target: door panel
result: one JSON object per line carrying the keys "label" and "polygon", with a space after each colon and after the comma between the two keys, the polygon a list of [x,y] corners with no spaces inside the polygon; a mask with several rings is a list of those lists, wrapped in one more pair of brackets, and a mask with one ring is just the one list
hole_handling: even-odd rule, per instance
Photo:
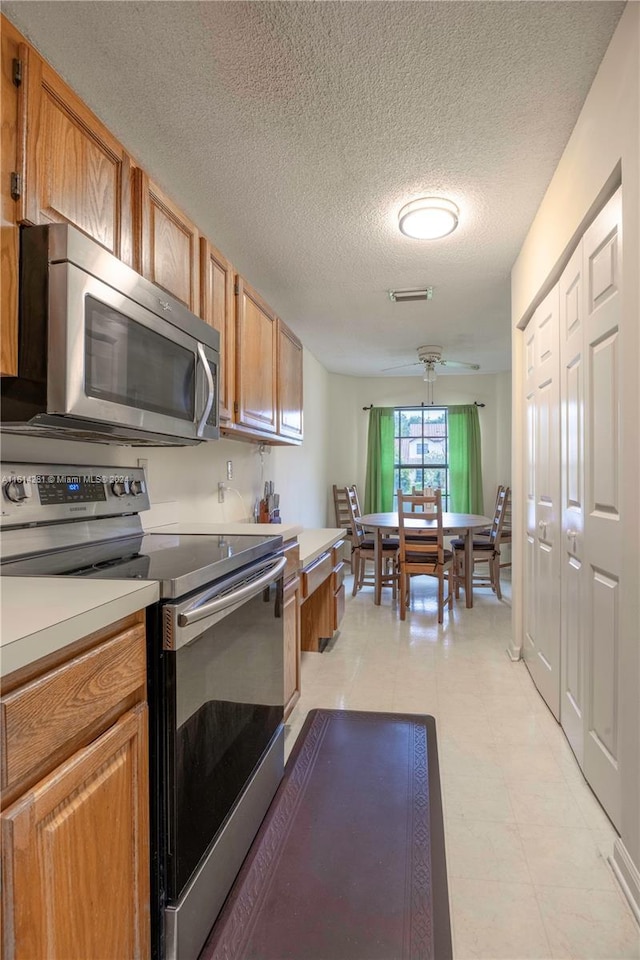
{"label": "door panel", "polygon": [[618,356],[618,335],[616,329],[606,339],[591,346],[590,411],[590,429],[591,451],[598,454],[591,459],[592,481],[592,510],[600,513],[618,516],[619,485],[618,480],[619,426],[618,409],[619,389]]}
{"label": "door panel", "polygon": [[555,716],[559,717],[560,701],[560,472],[559,455],[560,433],[559,398],[559,293],[557,285],[539,305],[525,333],[526,393],[526,455],[525,474],[527,486],[527,535],[525,589],[525,659],[535,684]]}
{"label": "door panel", "polygon": [[620,732],[619,725],[622,676],[619,653],[623,567],[619,540],[624,534],[620,485],[624,453],[620,441],[621,382],[620,377],[621,351],[619,329],[621,314],[620,279],[622,245],[621,222],[621,193],[619,189],[586,232],[583,241],[583,269],[586,280],[585,311],[585,410],[585,500],[586,504],[584,546],[587,621],[585,625],[587,660],[585,665],[589,692],[585,712],[584,773],[614,824],[620,826],[621,792],[619,756]]}
{"label": "door panel", "polygon": [[582,265],[583,252],[581,242],[565,268],[559,283],[560,291],[561,416],[561,488],[562,510],[561,565],[561,684],[560,717],[562,726],[579,763],[583,761],[584,741],[584,617],[586,590],[584,575],[584,292]]}

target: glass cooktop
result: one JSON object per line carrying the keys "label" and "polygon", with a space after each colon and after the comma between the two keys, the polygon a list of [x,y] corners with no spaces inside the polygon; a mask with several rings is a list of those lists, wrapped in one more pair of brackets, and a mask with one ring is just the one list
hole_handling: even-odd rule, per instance
{"label": "glass cooktop", "polygon": [[51,552],[4,563],[1,568],[2,576],[63,576],[118,580],[140,579],[159,581],[161,598],[175,598],[212,583],[243,567],[277,551],[282,545],[282,536],[232,535],[194,535],[151,533]]}

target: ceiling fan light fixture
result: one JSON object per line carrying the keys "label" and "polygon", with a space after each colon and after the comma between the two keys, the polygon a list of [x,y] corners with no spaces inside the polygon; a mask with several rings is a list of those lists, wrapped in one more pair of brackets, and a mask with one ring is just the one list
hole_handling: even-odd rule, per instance
{"label": "ceiling fan light fixture", "polygon": [[407,236],[417,239],[436,239],[446,236],[456,229],[459,219],[459,209],[456,204],[446,198],[428,197],[412,201],[401,208],[398,215],[400,231]]}
{"label": "ceiling fan light fixture", "polygon": [[424,381],[428,383],[434,383],[437,378],[437,372],[434,365],[431,362],[425,365]]}

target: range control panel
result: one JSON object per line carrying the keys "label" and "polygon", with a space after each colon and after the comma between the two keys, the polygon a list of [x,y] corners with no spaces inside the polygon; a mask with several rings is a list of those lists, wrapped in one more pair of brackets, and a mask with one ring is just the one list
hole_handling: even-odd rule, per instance
{"label": "range control panel", "polygon": [[139,467],[106,467],[51,464],[1,463],[1,527],[20,526],[67,520],[136,514],[145,510],[150,506],[144,470]]}

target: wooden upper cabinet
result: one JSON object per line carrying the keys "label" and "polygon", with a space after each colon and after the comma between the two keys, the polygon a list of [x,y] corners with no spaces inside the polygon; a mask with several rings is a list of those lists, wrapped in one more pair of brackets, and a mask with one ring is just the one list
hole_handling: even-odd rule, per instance
{"label": "wooden upper cabinet", "polygon": [[303,434],[303,379],[302,344],[282,321],[278,318],[278,343],[277,366],[278,401],[278,434],[296,440],[302,440]]}
{"label": "wooden upper cabinet", "polygon": [[164,289],[187,306],[193,312],[198,314],[200,309],[199,288],[199,230],[160,188],[153,183],[142,169],[136,168],[133,175],[136,243],[135,267],[144,276]]}
{"label": "wooden upper cabinet", "polygon": [[221,420],[229,421],[233,419],[233,408],[235,385],[235,322],[234,271],[228,260],[205,238],[201,238],[200,244],[201,316],[207,323],[218,331],[220,336],[219,414]]}
{"label": "wooden upper cabinet", "polygon": [[276,377],[277,335],[277,322],[273,311],[239,275],[236,282],[236,403],[235,420],[238,425],[269,434],[276,434],[278,425]]}
{"label": "wooden upper cabinet", "polygon": [[123,147],[82,101],[38,55],[31,47],[21,45],[23,79],[19,88],[20,122],[23,133],[24,155],[22,166],[24,175],[19,217],[22,221],[36,224],[70,222],[131,266],[132,261],[131,199],[130,194],[130,160]]}
{"label": "wooden upper cabinet", "polygon": [[1,58],[1,160],[0,183],[1,227],[1,286],[0,375],[17,375],[18,349],[18,277],[19,249],[18,204],[13,194],[12,175],[20,173],[18,154],[19,122],[17,77],[14,73],[14,61],[18,61],[23,38],[3,16],[0,22]]}

